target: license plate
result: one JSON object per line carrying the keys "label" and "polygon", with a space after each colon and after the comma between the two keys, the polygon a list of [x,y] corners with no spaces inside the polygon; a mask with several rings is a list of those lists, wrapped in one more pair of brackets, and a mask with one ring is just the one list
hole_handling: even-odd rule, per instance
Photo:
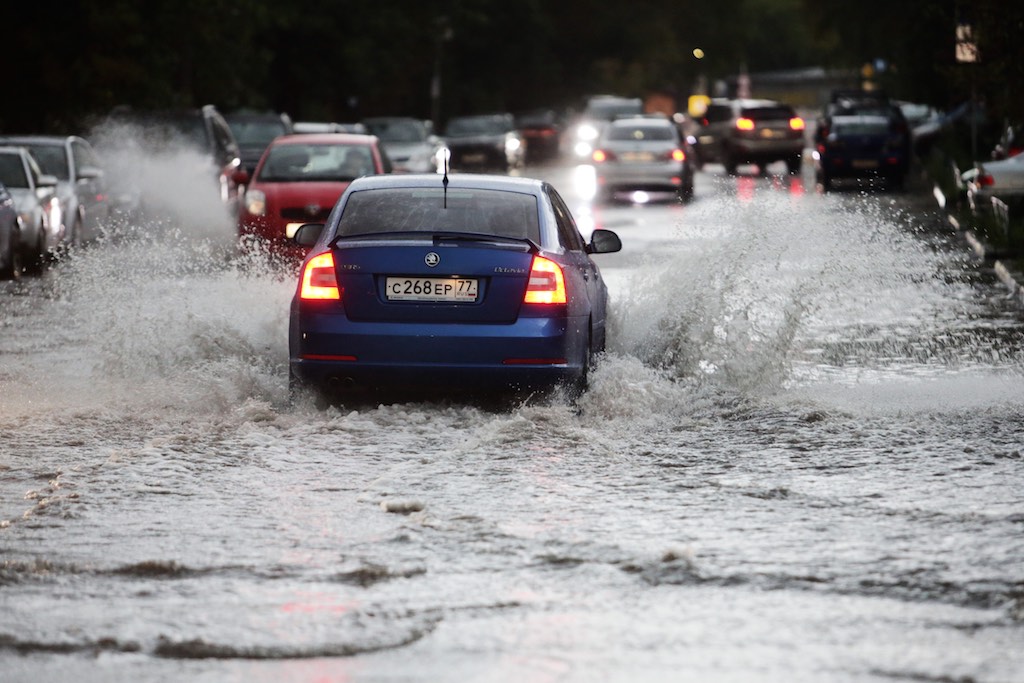
{"label": "license plate", "polygon": [[628,162],[648,162],[653,161],[654,155],[649,152],[624,152],[621,156],[622,160]]}
{"label": "license plate", "polygon": [[483,163],[486,159],[486,155],[483,153],[468,153],[464,154],[462,158],[465,163]]}
{"label": "license plate", "polygon": [[386,298],[391,301],[457,302],[472,302],[476,300],[478,289],[478,280],[462,278],[427,278],[387,277],[386,282]]}
{"label": "license plate", "polygon": [[877,160],[869,160],[860,159],[856,160],[853,160],[852,165],[854,168],[861,169],[872,169],[877,168],[879,164]]}

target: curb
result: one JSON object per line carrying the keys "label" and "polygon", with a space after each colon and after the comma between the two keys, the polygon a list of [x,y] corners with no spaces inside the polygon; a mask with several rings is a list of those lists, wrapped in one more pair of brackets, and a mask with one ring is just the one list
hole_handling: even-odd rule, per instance
{"label": "curb", "polygon": [[[1024,288],[1002,261],[997,259],[993,263],[993,268],[998,278],[1009,290],[1011,296],[1019,306],[1024,307]],[[957,232],[961,233],[972,250],[980,259],[987,260],[987,249],[984,243],[970,230],[962,227],[956,217],[951,214],[946,214],[947,219],[950,224]],[[938,185],[934,185],[933,193],[941,208],[945,209],[946,205],[945,197]]]}

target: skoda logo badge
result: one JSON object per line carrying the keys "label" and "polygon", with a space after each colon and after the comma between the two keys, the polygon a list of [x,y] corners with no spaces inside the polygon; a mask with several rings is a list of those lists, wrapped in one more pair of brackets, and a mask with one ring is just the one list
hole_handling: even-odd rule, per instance
{"label": "skoda logo badge", "polygon": [[321,207],[317,204],[310,204],[305,206],[305,210],[308,216],[314,216],[319,212]]}
{"label": "skoda logo badge", "polygon": [[440,256],[435,252],[430,252],[426,254],[425,259],[426,266],[433,267],[437,266],[440,262]]}

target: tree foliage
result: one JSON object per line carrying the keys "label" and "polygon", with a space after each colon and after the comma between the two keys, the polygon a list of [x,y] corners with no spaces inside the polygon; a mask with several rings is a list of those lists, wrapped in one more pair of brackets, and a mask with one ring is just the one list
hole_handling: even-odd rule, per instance
{"label": "tree foliage", "polygon": [[[1024,27],[1024,6],[999,0],[860,0],[720,0],[710,3],[675,0],[633,0],[626,4],[585,0],[462,0],[458,2],[319,0],[285,3],[260,0],[70,0],[54,5],[19,3],[8,10],[9,38],[0,44],[9,95],[0,111],[0,130],[6,132],[65,131],[120,104],[143,108],[216,104],[225,111],[245,107],[285,110],[298,119],[349,121],[375,114],[403,114],[427,117],[432,113],[431,83],[439,75],[441,118],[464,112],[570,106],[587,93],[604,92],[639,95],[657,91],[687,96],[701,77],[711,80],[727,77],[745,68],[753,72],[813,66],[848,68],[879,60],[886,65],[885,84],[898,96],[943,106],[966,98],[973,84],[999,113],[1023,115],[1018,88],[1024,66],[1019,39]],[[968,10],[977,28],[983,64],[965,68],[953,59],[954,25]]]}

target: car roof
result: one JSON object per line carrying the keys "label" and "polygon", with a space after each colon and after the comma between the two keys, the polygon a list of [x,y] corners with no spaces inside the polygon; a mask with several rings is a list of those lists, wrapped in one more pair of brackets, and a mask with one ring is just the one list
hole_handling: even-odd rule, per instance
{"label": "car roof", "polygon": [[831,117],[832,123],[889,123],[889,117],[881,114],[844,114]]}
{"label": "car roof", "polygon": [[0,143],[33,144],[43,144],[62,145],[71,140],[85,140],[75,135],[0,135]]}
{"label": "car roof", "polygon": [[[470,173],[447,175],[449,189],[485,189],[533,194],[540,194],[546,183],[538,179],[523,177]],[[442,175],[432,174],[392,174],[365,176],[354,180],[350,186],[352,190],[364,190],[398,188],[444,188]]]}
{"label": "car roof", "polygon": [[293,144],[309,145],[314,144],[327,145],[336,144],[355,145],[359,144],[370,145],[378,140],[377,136],[373,135],[353,133],[300,133],[289,135],[283,135],[276,138],[271,142],[271,146],[277,146]]}
{"label": "car roof", "polygon": [[610,123],[611,126],[646,126],[653,125],[663,127],[670,127],[675,125],[669,119],[661,115],[637,115],[633,116],[626,116],[613,119]]}

